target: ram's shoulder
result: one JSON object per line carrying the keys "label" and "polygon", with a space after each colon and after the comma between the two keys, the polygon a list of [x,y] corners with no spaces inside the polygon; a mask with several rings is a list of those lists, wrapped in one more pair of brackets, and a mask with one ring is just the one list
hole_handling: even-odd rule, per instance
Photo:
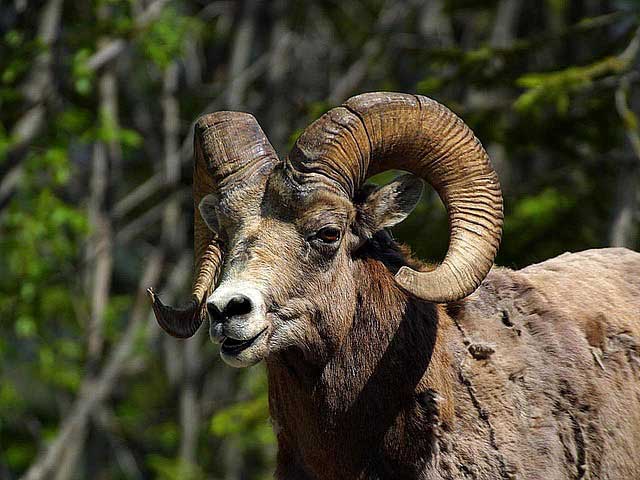
{"label": "ram's shoulder", "polygon": [[573,253],[566,253],[540,263],[518,270],[494,267],[474,294],[465,300],[465,307],[488,313],[498,305],[513,302],[519,305],[523,311],[529,303],[534,309],[544,306],[550,309],[558,309],[572,317],[579,316],[586,311],[613,312],[627,312],[637,318],[640,314],[640,253],[624,248],[606,248],[589,250]]}
{"label": "ram's shoulder", "polygon": [[[602,461],[604,453],[614,451],[621,444],[640,445],[638,402],[640,393],[640,254],[624,249],[604,249],[564,255],[517,271],[495,266],[474,293],[462,301],[448,306],[448,312],[464,340],[465,349],[458,353],[456,367],[476,402],[497,421],[492,422],[496,443],[502,446],[506,463],[520,466],[521,471],[558,473],[552,465],[563,465],[564,456],[550,458],[549,451],[569,452],[576,458],[586,458],[590,468]],[[588,426],[590,443],[565,443],[563,432],[575,431],[581,436]]]}
{"label": "ram's shoulder", "polygon": [[493,268],[480,287],[451,314],[469,335],[496,344],[505,351],[533,349],[546,355],[562,357],[569,350],[593,361],[592,351],[606,353],[622,341],[633,345],[632,351],[640,352],[640,254],[624,248],[611,248],[564,254],[549,260],[516,271],[498,267]]}
{"label": "ram's shoulder", "polygon": [[599,321],[613,327],[627,328],[640,335],[640,253],[623,248],[610,248],[571,253],[567,253],[539,264],[533,265],[516,272],[525,281],[531,285],[550,304],[572,318],[592,323]]}
{"label": "ram's shoulder", "polygon": [[563,281],[569,276],[577,278],[583,281],[591,281],[595,280],[604,281],[631,283],[637,286],[640,275],[640,253],[624,248],[604,248],[602,249],[594,249],[573,253],[568,252],[540,263],[529,266],[519,271],[532,280],[543,281]]}

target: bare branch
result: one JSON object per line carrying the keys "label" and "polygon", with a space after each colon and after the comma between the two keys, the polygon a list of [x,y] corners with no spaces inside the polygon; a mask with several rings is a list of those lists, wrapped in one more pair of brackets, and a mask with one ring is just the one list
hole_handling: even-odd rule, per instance
{"label": "bare branch", "polygon": [[180,396],[180,411],[181,439],[179,456],[182,461],[181,463],[187,467],[196,463],[197,443],[200,430],[200,411],[197,393],[196,377],[200,369],[200,347],[201,335],[197,335],[189,341],[183,344],[184,360],[183,364],[184,368],[182,390]]}
{"label": "bare branch", "polygon": [[112,209],[112,215],[116,220],[124,217],[142,203],[162,189],[165,185],[164,176],[164,172],[158,172],[138,186],[117,202]]}
{"label": "bare branch", "polygon": [[22,165],[15,165],[4,175],[0,181],[0,210],[2,210],[10,199],[22,177],[23,171]]}
{"label": "bare branch", "polygon": [[98,427],[100,427],[107,438],[109,443],[115,454],[116,461],[121,470],[127,478],[141,480],[143,476],[138,466],[135,456],[128,448],[126,444],[121,438],[123,435],[117,418],[109,408],[103,405],[99,405],[95,410],[92,416]]}
{"label": "bare branch", "polygon": [[[94,144],[94,149],[88,215],[92,230],[87,246],[87,255],[90,260],[87,265],[91,279],[91,310],[87,333],[88,341],[88,359],[90,369],[96,366],[102,353],[103,343],[103,325],[104,313],[109,299],[112,268],[113,264],[112,245],[112,227],[108,212],[107,196],[112,176],[111,171],[120,171],[121,157],[120,145],[117,140],[112,140],[108,144],[98,141]],[[112,128],[118,129],[118,90],[116,76],[112,69],[107,69],[100,75],[98,83],[100,103],[99,107],[103,122],[108,122]],[[108,9],[103,7],[97,12],[102,19],[108,17]],[[108,43],[108,38],[101,38],[99,44]]]}
{"label": "bare branch", "polygon": [[636,57],[640,51],[640,27],[638,27],[632,39],[625,49],[618,57],[625,65],[629,65],[635,62]]}
{"label": "bare branch", "polygon": [[[285,17],[287,6],[286,2],[280,0],[272,6],[278,18],[274,23],[270,34],[271,38],[269,64],[267,74],[269,93],[270,98],[286,98],[288,85],[286,79],[290,67],[292,40],[293,36],[289,30]],[[287,139],[289,128],[286,115],[287,109],[285,102],[275,101],[269,102],[268,117],[268,129],[272,143],[277,147],[284,147]]]}
{"label": "bare branch", "polygon": [[102,47],[95,53],[88,58],[86,66],[91,71],[97,70],[104,65],[114,59],[124,51],[127,45],[127,43],[122,39],[114,39]]}
{"label": "bare branch", "polygon": [[84,443],[87,433],[87,423],[86,419],[78,425],[70,435],[66,443],[66,447],[60,461],[56,466],[54,480],[67,480],[72,479],[82,452]]}
{"label": "bare branch", "polygon": [[133,238],[147,229],[152,225],[161,219],[164,211],[164,202],[160,203],[161,204],[156,205],[134,220],[124,226],[116,233],[114,241],[117,245],[123,245],[128,243]]}
{"label": "bare branch", "polygon": [[[127,42],[122,39],[118,38],[105,43],[87,60],[87,66],[91,72],[99,69],[119,56],[124,51],[127,46]],[[156,0],[147,7],[135,20],[135,28],[140,30],[145,28],[160,16],[164,7],[170,0]]]}

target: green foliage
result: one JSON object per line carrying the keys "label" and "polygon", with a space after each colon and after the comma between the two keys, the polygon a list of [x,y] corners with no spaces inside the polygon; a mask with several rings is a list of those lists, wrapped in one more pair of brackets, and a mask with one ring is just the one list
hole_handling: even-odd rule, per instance
{"label": "green foliage", "polygon": [[34,456],[35,450],[34,445],[26,442],[21,443],[15,442],[4,451],[4,455],[9,466],[16,469],[20,469],[26,467]]}
{"label": "green foliage", "polygon": [[[41,313],[57,314],[63,317],[73,316],[72,294],[65,282],[64,274],[72,272],[74,268],[74,261],[79,254],[78,246],[83,234],[87,231],[86,218],[76,209],[67,205],[54,195],[50,189],[45,188],[36,193],[16,199],[9,208],[0,225],[3,233],[0,243],[0,250],[3,254],[0,263],[5,274],[0,281],[2,295],[0,295],[0,314],[6,318],[15,317],[17,333],[22,336],[33,336],[36,332],[35,321]],[[51,176],[56,179],[65,178],[65,170],[58,165],[54,165]],[[56,305],[40,303],[42,293],[49,291],[47,299],[57,301]],[[57,286],[61,287],[66,294],[55,296]],[[21,279],[19,284],[13,283],[13,279]]]}
{"label": "green foliage", "polygon": [[31,65],[30,58],[42,52],[44,49],[39,40],[27,40],[26,35],[22,32],[18,30],[9,30],[4,35],[3,42],[0,42],[0,54],[2,54],[3,61],[0,65],[0,83],[6,85],[14,85],[26,75]]}
{"label": "green foliage", "polygon": [[249,375],[245,377],[250,381],[246,386],[249,392],[249,399],[244,401],[238,401],[226,408],[219,411],[211,418],[210,429],[212,434],[218,437],[228,439],[236,439],[245,448],[249,446],[275,444],[275,438],[268,417],[268,402],[266,377],[262,375]]}
{"label": "green foliage", "polygon": [[430,77],[432,78],[427,78],[422,80],[418,82],[417,87],[417,93],[424,95],[429,95],[433,93],[438,91],[443,86],[444,80],[440,78],[434,77]]}
{"label": "green foliage", "polygon": [[524,197],[515,206],[512,213],[508,218],[508,222],[505,226],[505,230],[520,231],[524,228],[537,230],[548,228],[554,225],[558,213],[566,210],[572,206],[572,201],[566,196],[559,193],[553,188],[548,188],[536,195]]}
{"label": "green foliage", "polygon": [[73,57],[72,64],[72,73],[74,81],[74,87],[78,93],[85,96],[91,93],[95,76],[94,72],[89,67],[87,63],[88,59],[91,57],[92,51],[87,48],[83,48],[78,50]]}
{"label": "green foliage", "polygon": [[181,15],[178,11],[173,8],[166,8],[160,17],[139,39],[140,48],[145,56],[147,56],[158,68],[166,68],[175,58],[180,56],[184,46],[184,42],[188,35],[197,35],[202,26],[197,18]]}
{"label": "green foliage", "polygon": [[99,124],[98,129],[94,132],[87,132],[90,136],[105,143],[110,143],[115,142],[127,147],[139,147],[142,142],[142,138],[135,130],[118,127],[118,126],[115,120],[107,110],[101,109],[99,113]]}
{"label": "green foliage", "polygon": [[39,373],[41,378],[45,379],[54,386],[74,392],[76,391],[80,385],[82,372],[78,361],[80,356],[75,354],[75,358],[69,358],[64,350],[64,346],[71,340],[63,340],[57,346],[59,350],[55,350],[49,346],[41,346],[38,353],[39,363]]}
{"label": "green foliage", "polygon": [[518,85],[527,89],[514,103],[515,108],[522,112],[528,112],[547,103],[554,103],[559,113],[566,114],[570,104],[570,95],[590,86],[594,80],[610,73],[621,73],[628,64],[617,57],[608,57],[589,65],[570,67],[559,71],[546,73],[533,73],[524,75],[517,80]]}
{"label": "green foliage", "polygon": [[196,465],[190,464],[178,459],[161,457],[157,455],[150,455],[147,459],[148,464],[158,480],[203,480],[207,478],[204,472]]}

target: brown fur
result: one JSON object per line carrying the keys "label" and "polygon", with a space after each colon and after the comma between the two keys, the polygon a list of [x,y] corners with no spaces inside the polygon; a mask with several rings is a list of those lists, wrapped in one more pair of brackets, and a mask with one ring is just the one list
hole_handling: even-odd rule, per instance
{"label": "brown fur", "polygon": [[[412,479],[512,478],[535,479],[593,478],[634,479],[640,471],[640,335],[640,254],[621,249],[597,250],[562,256],[517,272],[495,267],[475,294],[447,309],[410,298],[395,284],[392,274],[400,257],[396,250],[375,245],[354,264],[358,293],[357,308],[347,336],[324,365],[310,365],[294,348],[268,357],[271,408],[279,443],[277,478],[288,479]],[[479,359],[472,351],[484,351]]]}
{"label": "brown fur", "polygon": [[[351,201],[328,190],[293,185],[276,171],[269,178],[263,195],[220,197],[215,220],[228,246],[222,280],[251,282],[259,288],[266,308],[264,341],[246,353],[242,365],[267,360],[270,407],[279,445],[277,479],[479,479],[636,479],[640,470],[640,320],[640,254],[623,249],[596,250],[562,256],[518,271],[494,267],[478,289],[466,299],[442,306],[419,300],[402,289],[393,276],[402,265],[425,270],[379,226],[391,224],[409,212],[416,197],[406,204],[389,190],[369,191]],[[318,241],[317,233],[329,224],[341,230],[341,240],[329,244]]]}

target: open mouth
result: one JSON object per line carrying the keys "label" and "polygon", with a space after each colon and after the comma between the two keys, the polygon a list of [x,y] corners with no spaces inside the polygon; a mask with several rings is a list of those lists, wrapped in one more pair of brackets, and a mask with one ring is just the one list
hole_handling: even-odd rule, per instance
{"label": "open mouth", "polygon": [[229,355],[237,355],[248,348],[253,345],[258,338],[265,332],[267,328],[265,328],[252,338],[245,340],[240,340],[229,337],[225,337],[222,343],[221,349],[224,354]]}

